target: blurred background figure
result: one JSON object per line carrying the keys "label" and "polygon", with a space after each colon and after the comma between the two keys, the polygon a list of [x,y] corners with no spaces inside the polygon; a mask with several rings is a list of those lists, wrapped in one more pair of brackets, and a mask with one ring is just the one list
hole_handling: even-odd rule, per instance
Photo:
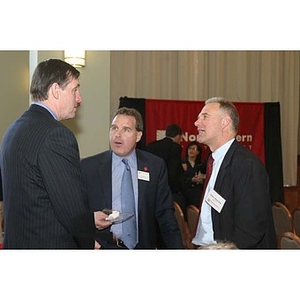
{"label": "blurred background figure", "polygon": [[203,184],[205,176],[205,164],[201,161],[202,153],[202,148],[199,142],[193,141],[188,144],[186,150],[186,155],[182,161],[182,166],[184,170],[184,186],[187,203],[187,205],[195,205],[198,209],[200,205],[200,201],[203,189]]}
{"label": "blurred background figure", "polygon": [[166,128],[166,137],[160,140],[151,141],[147,146],[145,150],[155,155],[160,157],[164,160],[167,167],[168,177],[168,182],[171,189],[173,200],[177,202],[180,206],[185,216],[186,214],[186,208],[187,202],[186,198],[184,194],[184,172],[181,161],[182,149],[180,143],[182,139],[182,131],[181,127],[177,124],[169,124]]}
{"label": "blurred background figure", "polygon": [[204,250],[238,250],[237,245],[236,247],[235,243],[226,241],[220,241],[220,242],[203,246],[202,246],[197,249]]}

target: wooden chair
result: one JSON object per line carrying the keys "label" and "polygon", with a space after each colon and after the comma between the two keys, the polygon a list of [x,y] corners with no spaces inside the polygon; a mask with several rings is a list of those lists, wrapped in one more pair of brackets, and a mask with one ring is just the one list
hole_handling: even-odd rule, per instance
{"label": "wooden chair", "polygon": [[175,210],[175,217],[177,221],[178,225],[179,228],[181,233],[182,241],[183,244],[186,249],[190,249],[191,248],[191,244],[190,243],[191,239],[188,225],[184,218],[184,215],[181,208],[177,202],[175,201],[173,201]]}
{"label": "wooden chair", "polygon": [[191,235],[192,237],[195,232],[198,220],[199,210],[195,205],[189,205],[187,208],[187,221]]}
{"label": "wooden chair", "polygon": [[293,211],[292,218],[292,224],[294,232],[299,238],[300,236],[300,207],[298,207]]}
{"label": "wooden chair", "polygon": [[298,236],[291,232],[286,232],[282,234],[279,240],[279,249],[300,249],[300,239]]}
{"label": "wooden chair", "polygon": [[272,205],[272,211],[276,236],[277,236],[277,241],[279,244],[279,239],[284,232],[293,232],[292,219],[291,213],[285,205],[279,202],[274,202]]}

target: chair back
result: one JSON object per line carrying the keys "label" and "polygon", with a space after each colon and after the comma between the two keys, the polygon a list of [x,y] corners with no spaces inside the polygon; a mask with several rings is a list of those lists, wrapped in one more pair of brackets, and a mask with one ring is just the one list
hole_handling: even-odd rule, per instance
{"label": "chair back", "polygon": [[284,232],[291,232],[293,231],[292,224],[292,217],[290,212],[287,207],[283,204],[279,202],[274,202],[272,205],[272,211],[275,229],[275,232],[278,239]]}
{"label": "chair back", "polygon": [[194,235],[196,228],[198,220],[199,210],[195,205],[189,205],[187,208],[187,221],[191,235],[192,236]]}
{"label": "chair back", "polygon": [[292,223],[295,235],[296,234],[299,238],[300,236],[300,207],[298,207],[293,211],[292,218]]}
{"label": "chair back", "polygon": [[183,246],[186,248],[190,248],[190,235],[188,226],[186,221],[185,221],[183,212],[179,204],[175,201],[173,201],[175,210],[174,214],[178,224],[181,234]]}
{"label": "chair back", "polygon": [[279,249],[300,249],[300,239],[298,236],[291,232],[287,232],[283,233],[279,240]]}

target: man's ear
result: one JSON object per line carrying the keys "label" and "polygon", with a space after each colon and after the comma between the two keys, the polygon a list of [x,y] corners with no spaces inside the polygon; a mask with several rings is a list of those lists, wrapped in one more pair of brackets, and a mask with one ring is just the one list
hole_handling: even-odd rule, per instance
{"label": "man's ear", "polygon": [[143,134],[142,131],[138,131],[137,134],[137,136],[136,143],[140,141],[142,137]]}
{"label": "man's ear", "polygon": [[222,130],[223,129],[227,128],[230,124],[231,123],[231,119],[228,115],[222,118],[222,124],[221,122],[222,126]]}
{"label": "man's ear", "polygon": [[59,87],[58,83],[54,82],[56,83],[54,83],[50,86],[48,94],[52,96],[53,98],[57,99],[59,98],[59,94],[60,86]]}

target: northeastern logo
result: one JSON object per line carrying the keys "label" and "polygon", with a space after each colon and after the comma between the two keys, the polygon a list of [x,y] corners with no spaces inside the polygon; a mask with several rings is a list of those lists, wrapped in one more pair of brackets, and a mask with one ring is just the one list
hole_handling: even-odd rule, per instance
{"label": "northeastern logo", "polygon": [[[252,148],[253,139],[253,135],[246,135],[240,134],[236,136],[236,140],[242,144],[246,147],[251,150]],[[183,132],[182,141],[185,142],[189,142],[196,141],[198,140],[197,135],[193,134],[188,134],[190,133],[186,132],[184,134]],[[156,130],[156,140],[160,140],[166,137],[166,131],[164,130]]]}
{"label": "northeastern logo", "polygon": [[[188,133],[188,132],[184,132],[182,137],[182,141],[186,142],[190,142],[198,140],[197,139],[197,135],[191,134]],[[156,140],[160,140],[164,138],[165,138],[166,134],[166,131],[164,130],[156,130]]]}
{"label": "northeastern logo", "polygon": [[166,134],[166,130],[156,130],[156,140],[160,140],[164,138],[165,138]]}

